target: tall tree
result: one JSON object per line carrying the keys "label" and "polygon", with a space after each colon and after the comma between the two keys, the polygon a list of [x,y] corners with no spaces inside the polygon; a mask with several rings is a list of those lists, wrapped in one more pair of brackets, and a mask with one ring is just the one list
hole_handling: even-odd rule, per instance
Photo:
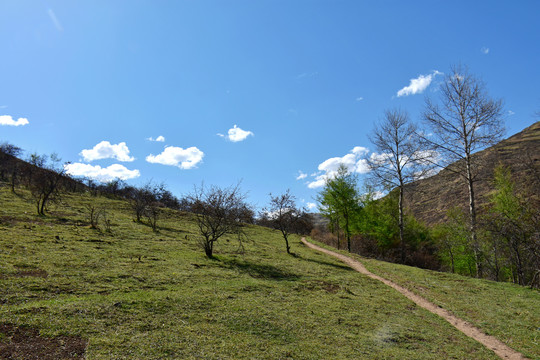
{"label": "tall tree", "polygon": [[482,277],[482,257],[477,235],[477,212],[475,200],[474,184],[478,179],[478,159],[472,154],[500,141],[504,132],[503,118],[503,104],[501,100],[494,100],[489,97],[482,81],[470,74],[466,68],[461,66],[454,66],[450,74],[446,76],[440,87],[438,104],[427,98],[426,107],[423,117],[431,133],[423,136],[423,139],[441,154],[439,166],[453,164],[447,168],[460,175],[463,179],[467,186],[469,198],[469,222],[470,240],[475,253],[476,263],[476,272],[478,277]]}
{"label": "tall tree", "polygon": [[371,176],[375,184],[387,190],[398,189],[398,222],[401,257],[401,262],[405,263],[406,253],[404,234],[404,215],[403,202],[405,185],[422,177],[429,171],[433,156],[431,152],[426,150],[425,143],[418,141],[417,135],[417,126],[411,122],[408,115],[405,111],[395,109],[386,111],[384,117],[375,127],[370,135],[370,140],[375,146],[377,153],[367,159],[368,165],[371,171]]}
{"label": "tall tree", "polygon": [[361,208],[360,203],[360,196],[357,187],[357,176],[349,172],[346,166],[341,163],[335,175],[327,180],[324,189],[318,194],[317,199],[319,203],[319,209],[322,215],[331,220],[336,220],[344,231],[347,241],[347,246],[349,253],[351,250],[351,238],[354,220],[359,213]]}

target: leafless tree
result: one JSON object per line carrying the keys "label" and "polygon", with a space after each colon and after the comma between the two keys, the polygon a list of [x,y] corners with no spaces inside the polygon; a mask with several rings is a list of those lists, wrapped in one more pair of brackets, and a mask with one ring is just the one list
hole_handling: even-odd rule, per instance
{"label": "leafless tree", "polygon": [[59,199],[62,182],[67,178],[65,174],[65,166],[60,165],[60,160],[56,154],[51,154],[49,163],[47,163],[47,156],[32,155],[33,163],[36,167],[31,171],[30,186],[31,193],[35,202],[38,215],[45,215],[45,210],[49,201],[55,201]]}
{"label": "leafless tree", "polygon": [[143,216],[148,220],[148,224],[152,227],[153,231],[157,231],[157,223],[161,210],[164,206],[163,201],[164,196],[168,197],[170,193],[166,189],[164,184],[154,184],[151,182],[147,182],[144,186],[137,188],[133,188],[131,196],[131,202],[133,210],[134,210],[137,222],[142,222]]}
{"label": "leafless tree", "polygon": [[21,155],[23,151],[22,149],[10,143],[5,142],[0,145],[0,178],[4,179],[6,178],[5,173],[11,173],[11,191],[15,194],[15,187],[17,180],[20,161],[16,158]]}
{"label": "leafless tree", "polygon": [[269,221],[270,225],[274,228],[279,229],[285,241],[287,253],[290,254],[289,236],[298,230],[298,225],[304,215],[305,211],[296,206],[296,197],[290,193],[288,189],[284,194],[273,196],[270,193],[270,203],[268,207],[263,210],[263,214]]}
{"label": "leafless tree", "polygon": [[387,190],[398,189],[398,220],[401,255],[401,261],[405,263],[406,251],[404,235],[404,212],[403,205],[404,191],[407,184],[423,177],[432,169],[433,153],[427,149],[424,142],[419,141],[417,134],[417,126],[411,122],[407,113],[398,109],[386,111],[384,117],[375,127],[370,135],[370,140],[375,146],[377,153],[366,159],[368,164],[374,184]]}
{"label": "leafless tree", "polygon": [[100,207],[93,203],[86,203],[85,207],[88,213],[88,218],[90,222],[90,227],[93,229],[99,229],[98,224],[103,211]]}
{"label": "leafless tree", "polygon": [[454,66],[440,87],[438,104],[427,98],[425,111],[423,117],[432,134],[423,136],[424,140],[442,155],[439,165],[443,167],[449,164],[448,170],[459,174],[467,185],[469,197],[469,220],[470,240],[475,253],[477,277],[482,277],[482,257],[477,235],[477,213],[475,199],[474,185],[478,180],[478,160],[474,157],[474,153],[498,142],[504,133],[502,100],[494,100],[489,97],[482,81],[471,75],[465,67],[459,66]]}
{"label": "leafless tree", "polygon": [[194,212],[198,229],[201,236],[201,244],[204,249],[205,253],[209,259],[213,257],[214,244],[223,236],[228,235],[237,235],[240,242],[244,234],[242,228],[241,219],[244,215],[244,211],[248,206],[245,201],[245,195],[241,191],[239,185],[233,187],[223,188],[216,186],[205,187],[203,183],[200,187],[195,187],[194,191],[187,197],[188,201],[192,204],[190,209]]}

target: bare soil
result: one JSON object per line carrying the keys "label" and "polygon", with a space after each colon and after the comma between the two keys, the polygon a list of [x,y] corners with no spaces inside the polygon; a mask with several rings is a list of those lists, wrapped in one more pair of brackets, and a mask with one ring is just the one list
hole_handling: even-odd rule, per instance
{"label": "bare soil", "polygon": [[327,254],[337,258],[345,263],[355,270],[373,279],[380,281],[396,290],[419,306],[441,317],[447,321],[461,332],[479,342],[487,348],[495,352],[500,358],[513,360],[526,359],[522,354],[514,350],[499,340],[492,336],[487,335],[471,324],[457,317],[450,312],[436,305],[406,289],[386,279],[372,273],[364,267],[362,263],[347,256],[331,251],[310,243],[304,238],[302,238],[302,243],[310,248]]}
{"label": "bare soil", "polygon": [[87,340],[80,337],[72,336],[61,336],[52,338],[41,336],[38,330],[30,328],[19,327],[15,325],[2,323],[0,326],[0,359],[50,360],[63,359],[83,359],[87,345]]}

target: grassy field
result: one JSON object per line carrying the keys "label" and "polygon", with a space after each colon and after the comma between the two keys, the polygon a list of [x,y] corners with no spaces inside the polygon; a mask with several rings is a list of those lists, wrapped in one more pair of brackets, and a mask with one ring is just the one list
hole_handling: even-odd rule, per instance
{"label": "grassy field", "polygon": [[540,291],[519,286],[514,284],[469,278],[454,274],[424,270],[416,268],[382,262],[370,259],[361,259],[369,270],[407,288],[480,328],[487,334],[495,336],[511,347],[521,352],[530,358],[540,359]]}
{"label": "grassy field", "polygon": [[[242,253],[235,238],[224,239],[217,244],[215,259],[207,259],[197,244],[195,227],[189,214],[167,211],[156,234],[147,225],[135,223],[127,202],[80,195],[69,195],[45,217],[35,216],[33,204],[27,201],[24,191],[16,197],[5,187],[0,190],[0,325],[38,330],[42,337],[77,336],[88,341],[85,355],[87,359],[469,359],[496,359],[495,355],[459,332],[443,320],[416,306],[393,290],[351,270],[331,258],[307,249],[295,238],[291,246],[295,256],[286,255],[284,241],[277,232],[254,226],[247,226],[248,239]],[[510,345],[533,358],[539,358],[537,339],[523,332],[523,327],[538,335],[538,293],[508,285],[450,276],[448,282],[437,285],[438,274],[369,260],[368,265],[375,273],[394,277],[414,288],[424,288],[429,281],[434,289],[421,293],[436,302],[447,304],[457,315],[474,317],[486,329],[503,340],[511,339]],[[97,204],[107,209],[112,225],[111,234],[93,229],[88,226],[87,202]],[[487,296],[503,304],[501,312],[468,310],[467,303]],[[0,348],[15,340],[0,326]],[[473,295],[466,288],[478,285]],[[507,306],[508,301],[517,297],[519,301]],[[506,328],[496,330],[504,319]],[[519,312],[536,312],[523,317]],[[452,300],[456,294],[461,300]]]}

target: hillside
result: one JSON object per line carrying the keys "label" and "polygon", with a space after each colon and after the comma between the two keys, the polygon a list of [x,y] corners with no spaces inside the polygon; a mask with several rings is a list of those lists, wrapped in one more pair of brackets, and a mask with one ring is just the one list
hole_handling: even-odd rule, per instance
{"label": "hillside", "polygon": [[[477,204],[480,209],[487,203],[489,194],[492,190],[493,172],[495,167],[500,164],[510,167],[514,179],[520,188],[526,188],[538,198],[540,198],[540,121],[535,124],[489,148],[473,155],[479,160],[478,175],[475,190],[477,198]],[[457,207],[468,209],[468,194],[466,184],[461,177],[448,169],[452,167],[452,164],[432,177],[418,181],[410,185],[406,193],[406,206],[416,218],[430,225],[442,222],[446,217],[447,210]]]}
{"label": "hillside", "polygon": [[[301,246],[297,237],[291,245],[295,256],[286,255],[284,242],[277,231],[246,224],[248,237],[241,252],[235,237],[227,238],[217,244],[215,260],[206,258],[196,241],[196,227],[190,214],[165,209],[156,234],[148,225],[134,222],[129,202],[81,194],[66,194],[60,203],[51,206],[47,216],[37,216],[25,190],[12,195],[6,183],[0,191],[0,358],[77,358],[74,354],[91,359],[386,359],[464,359],[496,359],[495,355],[459,332],[443,320],[429,313],[378,282],[360,275],[333,259]],[[536,341],[540,310],[540,293],[527,288],[417,269],[370,260],[368,266],[425,295],[532,358],[540,358]],[[111,232],[89,228],[87,204],[105,209],[111,224]],[[459,292],[460,299],[454,300],[454,292]]]}

